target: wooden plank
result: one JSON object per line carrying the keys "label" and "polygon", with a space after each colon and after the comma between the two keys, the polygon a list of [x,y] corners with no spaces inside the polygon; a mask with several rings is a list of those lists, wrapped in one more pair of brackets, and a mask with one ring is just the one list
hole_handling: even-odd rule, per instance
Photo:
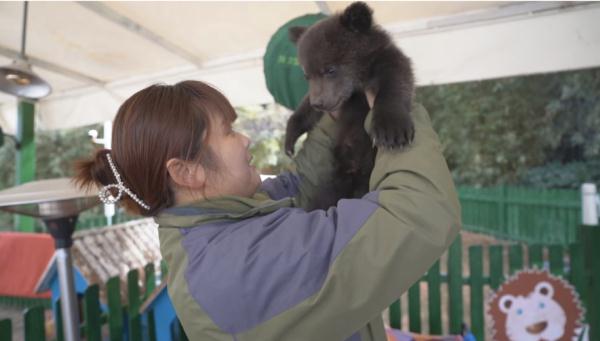
{"label": "wooden plank", "polygon": [[99,288],[97,284],[95,284],[88,287],[84,293],[83,301],[84,329],[87,341],[101,341],[101,330],[99,298]]}
{"label": "wooden plank", "polygon": [[535,245],[530,245],[528,249],[529,255],[529,265],[531,268],[536,267],[539,269],[543,269],[543,248],[542,246],[538,244],[533,244]]}
{"label": "wooden plank", "polygon": [[4,320],[0,320],[0,340],[7,341],[12,341],[12,329],[11,320],[9,319],[2,319]]}
{"label": "wooden plank", "polygon": [[429,270],[427,274],[428,301],[429,321],[429,333],[431,334],[442,335],[441,309],[441,294],[440,289],[441,285],[440,266],[439,260],[434,263],[434,264]]}
{"label": "wooden plank", "polygon": [[55,318],[56,338],[57,341],[63,341],[64,339],[63,327],[62,316],[62,309],[60,304],[60,300],[59,298],[55,304],[55,311],[56,313]]}
{"label": "wooden plank", "polygon": [[24,315],[24,321],[25,341],[45,341],[45,330],[44,307],[38,306],[27,309]]}
{"label": "wooden plank", "polygon": [[461,236],[459,235],[450,247],[448,254],[448,279],[449,301],[449,329],[451,334],[460,334],[462,329],[463,317],[463,300],[462,287],[463,283],[462,270],[462,247]]}
{"label": "wooden plank", "polygon": [[111,277],[106,284],[107,297],[108,313],[108,324],[110,340],[113,341],[123,341],[123,309],[121,301],[120,284],[120,277]]}
{"label": "wooden plank", "polygon": [[585,286],[585,266],[583,248],[580,243],[574,243],[569,245],[570,263],[571,269],[569,278],[570,282],[575,288],[578,293],[581,300],[584,304],[587,311],[587,305],[586,307],[587,300]]}
{"label": "wooden plank", "polygon": [[509,248],[509,271],[511,275],[520,270],[523,269],[523,252],[522,245],[520,244],[514,244],[516,245],[511,245]]}
{"label": "wooden plank", "polygon": [[402,329],[402,325],[401,324],[402,320],[401,307],[400,299],[397,299],[389,308],[389,314],[390,326],[393,328],[398,329]]}
{"label": "wooden plank", "polygon": [[552,274],[562,276],[564,273],[563,247],[560,245],[551,245],[549,248],[549,254],[550,270]]}
{"label": "wooden plank", "polygon": [[144,268],[145,279],[144,288],[144,300],[146,300],[151,294],[154,290],[156,286],[156,282],[155,267],[154,263],[148,263]]}
{"label": "wooden plank", "polygon": [[149,341],[157,341],[156,330],[156,326],[153,308],[152,310],[148,311],[146,315],[147,319],[148,327],[148,335]]}
{"label": "wooden plank", "polygon": [[166,280],[168,272],[168,269],[166,261],[163,258],[160,263],[161,275],[161,280]]}
{"label": "wooden plank", "polygon": [[128,295],[127,299],[128,303],[129,329],[129,340],[134,341],[142,341],[142,335],[141,318],[139,314],[139,309],[141,305],[139,282],[139,276],[138,271],[134,269],[130,271],[127,275],[127,279]]}
{"label": "wooden plank", "polygon": [[598,303],[600,300],[600,226],[587,226],[583,225],[580,227],[582,244],[584,249],[586,294],[588,309],[586,319],[591,328],[589,340],[600,340],[600,306]]}
{"label": "wooden plank", "polygon": [[408,293],[408,299],[409,307],[408,305],[409,315],[409,329],[411,332],[420,333],[421,331],[421,319],[420,296],[420,281],[418,281],[409,288]]}
{"label": "wooden plank", "polygon": [[471,287],[470,290],[471,325],[471,330],[477,340],[484,341],[485,330],[484,319],[484,313],[483,306],[484,308],[483,289],[484,285],[483,272],[483,254],[481,246],[471,246],[469,249],[469,260],[470,278],[469,283]]}
{"label": "wooden plank", "polygon": [[501,284],[504,280],[503,267],[503,247],[500,245],[493,245],[489,247],[490,285],[493,290],[496,290]]}

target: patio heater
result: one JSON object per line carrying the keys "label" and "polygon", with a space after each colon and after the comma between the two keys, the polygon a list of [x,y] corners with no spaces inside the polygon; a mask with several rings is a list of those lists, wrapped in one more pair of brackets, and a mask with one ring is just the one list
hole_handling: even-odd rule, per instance
{"label": "patio heater", "polygon": [[70,178],[55,179],[35,181],[0,191],[0,209],[11,212],[38,218],[44,221],[47,230],[55,240],[55,257],[58,269],[64,337],[68,341],[80,340],[78,307],[75,294],[71,254],[72,236],[79,213],[100,203],[95,187],[88,191],[79,190],[72,182]]}

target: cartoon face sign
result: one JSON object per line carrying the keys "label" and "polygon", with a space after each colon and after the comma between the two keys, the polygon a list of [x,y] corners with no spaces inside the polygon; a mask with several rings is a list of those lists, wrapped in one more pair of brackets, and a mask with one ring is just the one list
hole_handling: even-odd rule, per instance
{"label": "cartoon face sign", "polygon": [[506,333],[511,341],[535,341],[544,340],[553,341],[558,340],[564,335],[567,318],[564,310],[558,302],[553,299],[554,293],[554,287],[547,281],[537,283],[533,292],[526,296],[515,296],[508,294],[501,296],[498,304],[500,311],[506,314]]}
{"label": "cartoon face sign", "polygon": [[546,270],[540,270],[533,268],[519,271],[502,283],[491,297],[488,304],[487,312],[491,320],[491,330],[494,340],[505,341],[552,341],[577,340],[578,332],[582,325],[583,312],[578,295],[574,287],[560,277],[552,275]]}

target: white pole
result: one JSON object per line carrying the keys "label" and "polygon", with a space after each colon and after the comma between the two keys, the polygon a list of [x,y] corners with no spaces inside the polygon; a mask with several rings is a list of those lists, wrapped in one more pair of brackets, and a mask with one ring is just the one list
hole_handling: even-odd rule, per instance
{"label": "white pole", "polygon": [[[111,149],[112,145],[112,121],[105,121],[103,127],[104,129],[102,141],[105,149]],[[106,218],[107,225],[113,225],[113,218],[115,214],[115,204],[104,204],[104,214]]]}
{"label": "white pole", "polygon": [[598,197],[596,185],[591,183],[585,183],[581,185],[582,201],[582,223],[585,225],[598,225],[598,209],[600,201],[599,197]]}

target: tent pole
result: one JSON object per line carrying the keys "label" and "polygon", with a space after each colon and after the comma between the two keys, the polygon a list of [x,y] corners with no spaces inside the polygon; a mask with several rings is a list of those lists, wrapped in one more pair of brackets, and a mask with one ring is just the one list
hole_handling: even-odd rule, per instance
{"label": "tent pole", "polygon": [[[16,174],[15,179],[16,185],[22,184],[34,180],[36,171],[36,152],[34,126],[35,128],[34,114],[35,108],[33,103],[19,99],[18,106],[17,135],[17,139],[20,143],[20,147],[16,152]],[[15,215],[15,224],[16,230],[23,232],[34,232],[34,218],[20,215]]]}

